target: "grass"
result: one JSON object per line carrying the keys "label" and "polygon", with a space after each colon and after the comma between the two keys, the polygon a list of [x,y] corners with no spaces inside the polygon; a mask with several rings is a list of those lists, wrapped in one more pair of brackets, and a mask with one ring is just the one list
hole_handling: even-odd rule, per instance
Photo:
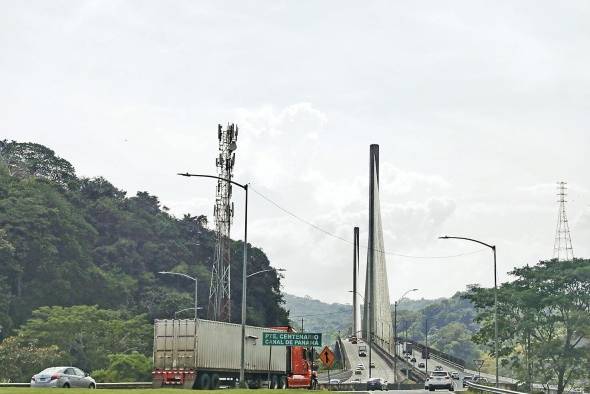
{"label": "grass", "polygon": [[[67,389],[15,387],[16,388],[5,387],[0,389],[0,394],[74,394],[89,393],[89,389]],[[95,392],[97,394],[178,394],[189,390],[185,390],[174,388],[166,388],[162,389],[101,389]],[[231,394],[276,394],[278,390],[281,393],[293,393],[297,392],[302,393],[302,389],[280,390],[256,389],[257,390],[231,389]],[[194,393],[205,394],[220,394],[224,393],[229,394],[228,390],[195,390]]]}

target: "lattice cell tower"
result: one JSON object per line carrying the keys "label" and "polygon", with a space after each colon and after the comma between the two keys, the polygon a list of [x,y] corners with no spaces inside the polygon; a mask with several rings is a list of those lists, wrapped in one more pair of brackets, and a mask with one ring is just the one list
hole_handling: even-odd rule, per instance
{"label": "lattice cell tower", "polygon": [[216,244],[211,277],[208,310],[208,319],[219,321],[230,321],[231,313],[231,276],[230,230],[235,207],[231,201],[232,191],[232,184],[226,180],[232,180],[235,158],[236,142],[238,134],[238,125],[230,124],[225,130],[218,124],[219,155],[216,159],[217,175],[225,180],[218,179],[214,211],[216,234]]}
{"label": "lattice cell tower", "polygon": [[559,207],[557,224],[554,245],[553,259],[554,257],[559,261],[568,261],[573,260],[574,256],[569,227],[569,223],[567,217],[565,203],[567,202],[566,198],[567,192],[567,183],[562,181],[558,183],[558,197]]}

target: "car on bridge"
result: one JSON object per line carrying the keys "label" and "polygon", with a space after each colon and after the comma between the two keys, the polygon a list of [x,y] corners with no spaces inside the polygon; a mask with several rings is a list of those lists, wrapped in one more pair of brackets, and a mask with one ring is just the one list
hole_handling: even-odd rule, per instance
{"label": "car on bridge", "polygon": [[434,371],[428,378],[425,383],[425,390],[426,388],[430,391],[434,391],[437,389],[446,389],[450,391],[454,391],[454,384],[448,372],[444,371]]}
{"label": "car on bridge", "polygon": [[418,368],[425,368],[425,363],[423,362],[419,362],[418,364]]}
{"label": "car on bridge", "polygon": [[439,365],[440,366],[436,366],[434,370],[437,371],[443,371],[443,367]]}
{"label": "car on bridge", "polygon": [[382,378],[376,377],[378,378],[372,378],[367,381],[367,390],[387,390],[387,381]]}
{"label": "car on bridge", "polygon": [[460,378],[460,376],[458,372],[452,372],[451,375],[452,379],[457,380],[461,379]]}
{"label": "car on bridge", "polygon": [[473,378],[473,383],[480,384],[485,384],[489,383],[488,379],[485,377],[479,376],[477,376]]}
{"label": "car on bridge", "polygon": [[415,357],[412,357],[410,361],[413,363],[415,363],[417,361]]}

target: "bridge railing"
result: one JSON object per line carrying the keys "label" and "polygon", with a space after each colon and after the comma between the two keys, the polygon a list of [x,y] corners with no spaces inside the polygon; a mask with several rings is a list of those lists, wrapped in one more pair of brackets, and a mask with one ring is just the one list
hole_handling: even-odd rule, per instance
{"label": "bridge railing", "polygon": [[479,392],[485,393],[502,394],[526,394],[521,392],[511,390],[503,388],[479,384],[474,383],[470,381],[464,381],[464,386],[465,386]]}
{"label": "bridge railing", "polygon": [[[446,361],[456,365],[460,367],[461,369],[465,368],[466,362],[462,359],[445,353],[429,346],[428,348],[428,352],[431,356],[435,356],[442,361]],[[418,342],[411,340],[409,340],[398,337],[397,340],[399,341],[408,342],[412,344],[416,349],[423,350],[426,346]]]}

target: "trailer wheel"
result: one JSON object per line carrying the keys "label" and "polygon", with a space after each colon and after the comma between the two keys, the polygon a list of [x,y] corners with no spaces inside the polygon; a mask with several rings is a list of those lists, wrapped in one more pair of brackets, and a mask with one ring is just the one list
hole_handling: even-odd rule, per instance
{"label": "trailer wheel", "polygon": [[285,376],[279,376],[278,379],[278,388],[281,389],[286,389],[287,385],[287,381]]}
{"label": "trailer wheel", "polygon": [[220,379],[218,374],[212,374],[211,378],[210,387],[213,390],[219,389],[219,383]]}
{"label": "trailer wheel", "polygon": [[279,385],[279,378],[277,375],[273,375],[271,376],[270,387],[272,389],[278,389]]}
{"label": "trailer wheel", "polygon": [[208,390],[210,389],[211,383],[211,379],[208,373],[202,373],[198,380],[198,385],[199,389]]}

